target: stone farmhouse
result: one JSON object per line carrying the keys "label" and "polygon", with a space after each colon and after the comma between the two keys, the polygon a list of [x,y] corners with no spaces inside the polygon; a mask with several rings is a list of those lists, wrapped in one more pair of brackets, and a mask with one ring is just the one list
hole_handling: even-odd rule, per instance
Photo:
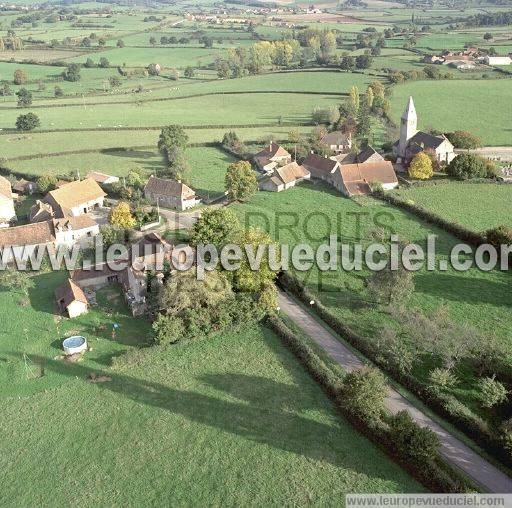
{"label": "stone farmhouse", "polygon": [[[49,192],[42,201],[46,204],[50,206],[53,211],[53,217],[61,218],[64,217],[76,217],[87,213],[103,205],[106,194],[96,182],[90,178],[86,179],[67,183],[54,190]],[[35,217],[38,212],[31,210],[30,215]],[[33,206],[42,207],[37,204]]]}
{"label": "stone farmhouse", "polygon": [[276,168],[271,174],[267,175],[258,183],[261,190],[276,192],[280,192],[294,186],[299,182],[310,178],[310,172],[294,161],[281,167]]}
{"label": "stone farmhouse", "polygon": [[443,164],[449,164],[456,156],[453,145],[444,135],[437,136],[421,131],[417,131],[417,116],[412,96],[410,97],[404,113],[402,114],[400,128],[400,139],[395,142],[393,146],[393,151],[397,158],[397,162],[402,163],[407,165],[416,154],[425,150],[432,150],[435,154],[438,161]]}
{"label": "stone farmhouse", "polygon": [[16,215],[14,207],[14,202],[11,184],[7,179],[0,175],[0,228],[4,228],[9,227],[11,221],[16,220]]}
{"label": "stone farmhouse", "polygon": [[290,163],[292,160],[292,156],[286,149],[279,145],[272,142],[270,142],[269,146],[261,151],[254,155],[254,162],[259,170],[266,173],[270,173],[279,166],[283,166]]}
{"label": "stone farmhouse", "polygon": [[88,301],[82,289],[72,280],[68,278],[64,284],[56,289],[55,294],[55,298],[60,312],[67,313],[68,317],[71,318],[77,317],[88,312]]}
{"label": "stone farmhouse", "polygon": [[200,200],[192,189],[180,181],[167,179],[163,179],[151,176],[148,181],[144,189],[144,196],[152,203],[173,208],[182,211],[193,207],[200,203]]}
{"label": "stone farmhouse", "polygon": [[96,235],[99,234],[99,226],[94,219],[87,215],[77,217],[69,217],[61,219],[55,219],[2,229],[0,231],[0,249],[11,247],[10,255],[4,254],[4,259],[7,263],[12,261],[13,256],[22,257],[28,257],[35,252],[38,247],[45,246],[51,251],[55,251],[57,247],[64,246],[69,248],[79,241],[83,241]]}
{"label": "stone farmhouse", "polygon": [[328,183],[348,197],[370,193],[372,184],[380,183],[386,191],[398,186],[398,181],[393,166],[391,162],[383,160],[375,162],[368,162],[344,164],[340,163],[335,157],[331,158],[323,157],[316,154],[310,154],[302,165],[310,172],[312,177],[320,179]]}
{"label": "stone farmhouse", "polygon": [[351,149],[352,145],[352,140],[350,134],[346,135],[340,131],[334,131],[326,134],[322,137],[321,142],[329,147],[335,154],[346,153]]}

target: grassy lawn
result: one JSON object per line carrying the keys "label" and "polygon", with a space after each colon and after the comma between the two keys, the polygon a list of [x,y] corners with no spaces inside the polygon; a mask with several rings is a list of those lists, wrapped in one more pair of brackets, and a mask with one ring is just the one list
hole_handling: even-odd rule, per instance
{"label": "grassy lawn", "polygon": [[[382,227],[397,233],[401,238],[422,245],[425,249],[427,234],[437,234],[437,260],[447,260],[452,247],[458,243],[456,239],[439,229],[421,222],[413,216],[371,198],[364,198],[355,203],[322,184],[305,184],[282,193],[260,192],[247,203],[238,205],[234,208],[247,225],[261,226],[268,231],[279,241],[291,245],[306,242],[314,248],[321,243],[328,243],[330,234],[337,234],[343,243],[353,244],[359,237],[364,247],[374,242],[372,232]],[[490,330],[509,347],[512,364],[512,324],[509,316],[512,303],[509,275],[500,271],[482,272],[476,269],[461,273],[449,268],[445,272],[421,270],[415,273],[415,293],[406,306],[427,312],[444,305],[455,322],[468,322],[484,334]],[[370,272],[346,272],[340,269],[333,272],[320,272],[314,267],[310,271],[298,274],[314,294],[351,328],[369,338],[378,337],[384,325],[396,326],[389,314],[370,300],[364,286],[365,278]],[[459,388],[458,396],[465,402],[473,405],[475,377]],[[426,380],[427,372],[425,365],[418,375]],[[414,336],[404,339],[414,343]]]}
{"label": "grassy lawn", "polygon": [[503,105],[511,104],[512,96],[512,82],[507,79],[489,81],[483,80],[473,81],[469,80],[445,81],[417,81],[395,86],[391,100],[391,115],[394,120],[398,121],[405,107],[409,96],[413,96],[418,116],[420,129],[430,126],[444,131],[459,130],[468,130],[482,137],[485,144],[491,146],[508,145],[512,144],[512,138],[510,134],[510,109]]}
{"label": "grassy lawn", "polygon": [[[72,320],[58,317],[54,309],[54,290],[65,281],[65,272],[52,272],[34,276],[35,287],[29,290],[28,301],[21,295],[5,291],[0,292],[0,306],[3,310],[1,319],[2,335],[0,342],[0,393],[4,396],[25,396],[58,386],[66,381],[66,376],[47,367],[47,363],[61,353],[61,343],[63,338],[75,334],[84,335],[93,349],[87,356],[83,365],[92,368],[103,368],[110,364],[112,358],[133,347],[143,344],[150,337],[150,324],[144,320],[134,319],[128,311],[121,293],[114,288],[106,288],[97,294],[99,306],[91,309],[89,313]],[[121,327],[116,342],[111,339],[112,323],[119,323]],[[30,360],[26,364],[22,355],[27,355]],[[36,379],[31,379],[31,372],[35,375]],[[43,372],[42,378],[37,376]]]}
{"label": "grassy lawn", "polygon": [[[103,362],[88,359],[78,364],[68,364],[51,358],[57,353],[51,346],[33,349],[31,359],[45,362],[44,377],[24,383],[37,386],[31,390],[24,388],[22,397],[0,391],[1,432],[0,465],[4,471],[0,484],[4,497],[19,506],[50,504],[54,506],[198,505],[276,506],[293,505],[341,506],[346,492],[416,492],[424,490],[341,418],[320,389],[272,333],[264,329],[253,328],[237,334],[229,334],[161,350],[156,348],[145,349],[118,360],[112,369]],[[1,356],[6,358],[0,368],[17,357],[21,349],[10,346]],[[91,372],[109,376],[111,381],[95,384],[85,381]],[[27,340],[18,332],[16,341],[37,341],[32,333]],[[48,378],[58,379],[59,383],[48,386]]]}
{"label": "grassy lawn", "polygon": [[401,197],[414,202],[448,219],[459,223],[476,231],[481,231],[501,225],[507,225],[512,227],[511,205],[512,201],[512,186],[492,184],[465,184],[453,183],[440,186],[423,186],[403,188],[395,192]]}
{"label": "grassy lawn", "polygon": [[189,148],[186,153],[190,168],[190,173],[188,179],[189,183],[200,196],[211,198],[224,193],[225,187],[224,178],[228,165],[237,160],[223,151],[216,148],[206,147]]}

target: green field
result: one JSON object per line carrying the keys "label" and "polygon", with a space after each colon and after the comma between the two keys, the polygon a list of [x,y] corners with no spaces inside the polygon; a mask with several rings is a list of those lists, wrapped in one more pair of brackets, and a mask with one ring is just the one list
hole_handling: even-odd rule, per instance
{"label": "green field", "polygon": [[190,169],[190,174],[187,179],[192,188],[201,196],[208,198],[215,197],[224,193],[225,187],[224,178],[228,165],[237,159],[216,148],[204,147],[199,148],[189,148],[186,153]]}
{"label": "green field", "polygon": [[[279,242],[294,245],[305,242],[315,248],[322,243],[328,243],[330,234],[337,234],[340,242],[352,244],[360,238],[363,247],[375,242],[371,233],[381,228],[394,232],[407,242],[417,243],[425,248],[428,233],[437,235],[437,260],[448,260],[451,249],[460,241],[440,229],[426,224],[412,215],[370,198],[354,201],[346,198],[323,184],[303,184],[283,193],[260,192],[247,203],[234,207],[246,225],[256,225],[269,231]],[[509,274],[499,271],[483,272],[477,269],[460,273],[449,267],[447,271],[427,271],[425,267],[414,275],[415,292],[406,307],[427,312],[445,305],[454,322],[467,322],[484,334],[491,330],[509,349],[508,361],[512,364],[512,324],[509,317],[512,295],[510,288]],[[319,272],[315,264],[312,269],[298,275],[321,301],[350,328],[373,340],[380,335],[383,325],[397,326],[389,314],[370,300],[363,283],[370,272],[342,271]],[[464,380],[464,385],[458,388],[457,395],[470,406],[474,405],[474,390],[476,381],[475,377]],[[423,366],[417,374],[425,382],[427,373]],[[408,337],[403,340],[414,342],[414,337]]]}
{"label": "green field", "polygon": [[453,183],[448,185],[430,186],[423,186],[404,188],[396,192],[401,198],[410,200],[422,206],[451,221],[457,222],[469,228],[479,232],[501,225],[512,227],[512,185],[484,184],[467,184]]}
{"label": "green field", "polygon": [[395,86],[391,100],[391,115],[394,120],[398,121],[405,107],[409,96],[413,96],[418,116],[419,129],[424,129],[430,126],[446,132],[454,130],[468,130],[482,137],[484,144],[489,146],[512,145],[512,139],[510,128],[510,122],[512,94],[512,82],[507,79],[488,81],[484,80],[430,81],[417,81]]}
{"label": "green field", "polygon": [[[108,289],[99,302],[102,309],[112,308],[113,315],[108,316],[101,310],[56,325],[52,307],[52,292],[60,277],[41,275],[27,306],[20,306],[15,294],[1,293],[3,337],[0,343],[0,428],[3,438],[0,445],[1,488],[4,499],[18,506],[48,505],[57,506],[107,506],[184,504],[263,506],[290,504],[341,505],[346,492],[417,492],[423,489],[341,418],[321,390],[272,333],[256,328],[180,345],[163,350],[157,348],[135,349],[147,336],[148,324],[127,316],[117,292]],[[84,333],[93,349],[81,363],[71,364],[58,359],[61,338],[71,333]],[[111,381],[91,385],[86,378],[92,373],[110,376]],[[115,342],[109,336],[113,320],[122,324]],[[132,348],[129,357],[112,360]]]}

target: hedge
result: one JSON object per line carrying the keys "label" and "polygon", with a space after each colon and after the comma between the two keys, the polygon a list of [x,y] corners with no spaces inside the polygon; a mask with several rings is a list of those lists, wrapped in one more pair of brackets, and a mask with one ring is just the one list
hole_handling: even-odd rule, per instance
{"label": "hedge", "polygon": [[[383,360],[373,342],[356,333],[347,326],[319,301],[317,297],[308,291],[296,277],[288,273],[282,273],[277,280],[279,285],[293,294],[304,303],[313,309],[318,316],[338,334],[359,351],[386,372],[394,379],[418,397],[424,403],[443,418],[452,424],[471,438],[488,453],[500,461],[505,467],[512,468],[512,456],[504,447],[499,435],[494,432],[482,418],[475,414],[466,406],[453,396],[445,394],[439,395],[434,394],[413,376],[408,374],[403,374]],[[311,301],[316,301],[314,306],[309,305]]]}
{"label": "hedge", "polygon": [[450,465],[438,454],[434,461],[426,462],[420,465],[414,462],[395,445],[385,424],[375,425],[369,425],[349,412],[339,401],[338,396],[341,390],[343,381],[339,374],[334,373],[304,340],[294,332],[277,316],[270,316],[267,320],[268,325],[292,352],[301,363],[305,369],[320,385],[324,391],[335,404],[337,408],[356,429],[375,444],[390,457],[405,469],[416,479],[433,492],[458,493],[478,490],[469,480]]}

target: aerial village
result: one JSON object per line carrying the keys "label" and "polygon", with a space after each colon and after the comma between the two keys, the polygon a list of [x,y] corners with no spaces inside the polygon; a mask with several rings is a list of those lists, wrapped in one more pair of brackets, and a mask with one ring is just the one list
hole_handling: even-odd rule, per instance
{"label": "aerial village", "polygon": [[[299,164],[284,147],[273,141],[265,148],[254,155],[252,162],[260,190],[271,192],[283,192],[304,180],[325,182],[347,198],[370,194],[377,187],[387,191],[399,186],[397,174],[404,173],[415,154],[430,150],[441,165],[448,165],[456,155],[453,146],[444,135],[435,135],[417,130],[418,120],[413,98],[410,97],[402,116],[400,126],[400,137],[391,148],[394,164],[369,145],[359,151],[353,151],[351,134],[334,130],[323,135],[321,143],[331,155],[311,153]],[[22,179],[12,185],[7,178],[1,176],[1,212],[0,247],[12,246],[11,256],[22,252],[28,256],[41,246],[52,248],[65,246],[69,248],[77,244],[86,249],[94,237],[100,234],[100,226],[108,222],[110,213],[119,200],[109,198],[108,193],[113,184],[119,185],[118,177],[91,170],[85,178],[72,181],[57,181],[55,190],[50,190],[42,199],[38,199],[28,212],[26,223],[18,226],[14,203],[19,196],[36,192],[36,183]],[[146,301],[148,294],[147,275],[166,259],[170,259],[174,246],[160,235],[162,209],[183,212],[192,209],[196,210],[195,217],[200,215],[201,200],[189,186],[177,180],[159,178],[152,175],[146,182],[143,191],[147,209],[158,207],[157,218],[134,234],[133,243],[139,248],[140,256],[136,261],[121,271],[112,271],[106,263],[84,270],[73,270],[65,284],[56,290],[56,310],[72,318],[87,312],[90,298],[94,298],[94,289],[110,284],[120,285],[134,315],[143,316],[147,311]],[[230,203],[224,200],[219,207]]]}

